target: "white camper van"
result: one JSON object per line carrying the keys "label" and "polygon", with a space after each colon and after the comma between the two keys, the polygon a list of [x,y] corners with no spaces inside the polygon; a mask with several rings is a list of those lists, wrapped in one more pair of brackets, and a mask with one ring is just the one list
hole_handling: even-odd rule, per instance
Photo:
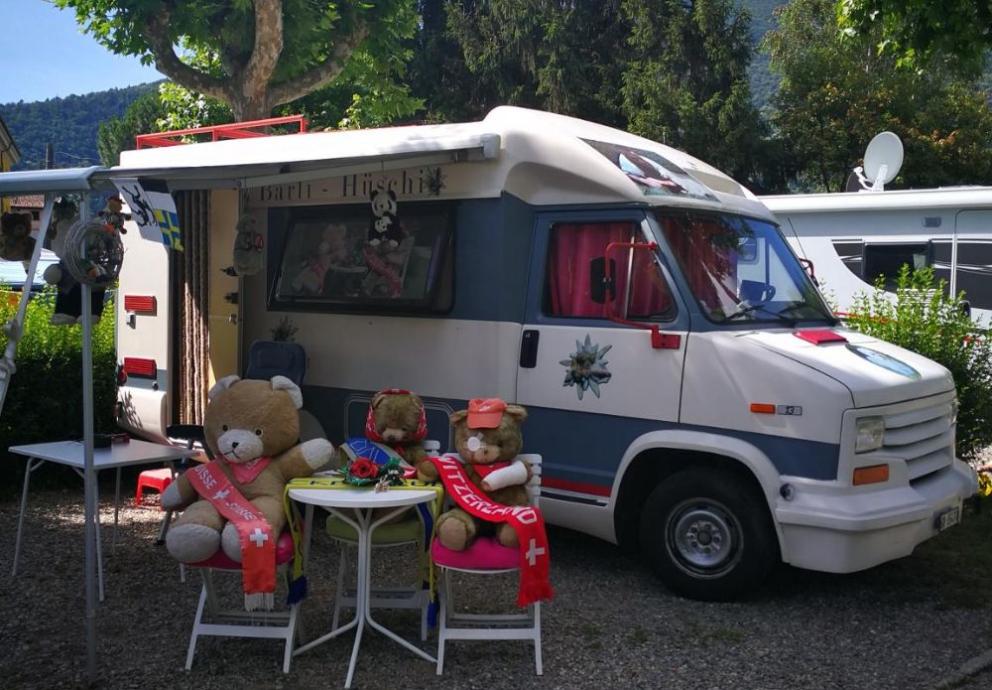
{"label": "white camper van", "polygon": [[856,294],[870,292],[880,274],[891,287],[901,266],[906,263],[915,268],[932,267],[937,278],[945,281],[952,295],[962,291],[976,321],[988,325],[992,316],[992,187],[958,187],[935,189],[770,196],[761,197],[761,201],[775,214],[785,235],[798,255],[812,262],[818,278],[842,311],[849,311]]}
{"label": "white camper van", "polygon": [[[137,433],[162,438],[169,422],[195,417],[197,385],[242,369],[251,343],[289,334],[306,349],[305,407],[333,442],[362,433],[370,394],[387,386],[411,389],[425,397],[430,437],[449,442],[447,415],[475,397],[497,396],[526,406],[525,450],[543,455],[542,506],[548,521],[614,542],[639,544],[666,583],[681,594],[723,599],[757,584],[777,560],[816,570],[849,573],[909,554],[920,543],[960,520],[962,500],[976,490],[975,473],[954,455],[955,391],[948,371],[916,354],[840,328],[763,203],[721,172],[674,149],[623,132],[574,119],[516,108],[499,108],[477,123],[263,137],[124,152],[115,174],[165,178],[178,200],[185,252],[170,252],[156,239],[128,232],[119,301],[119,359],[129,378],[121,388],[124,423]],[[258,231],[265,265],[252,276],[231,277],[233,238],[239,217]]]}

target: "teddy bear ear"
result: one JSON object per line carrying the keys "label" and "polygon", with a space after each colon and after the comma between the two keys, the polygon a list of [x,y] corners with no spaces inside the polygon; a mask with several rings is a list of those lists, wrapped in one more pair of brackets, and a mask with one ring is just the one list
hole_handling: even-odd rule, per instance
{"label": "teddy bear ear", "polygon": [[527,412],[525,408],[521,406],[512,404],[507,406],[505,413],[516,420],[521,423],[527,418]]}
{"label": "teddy bear ear", "polygon": [[208,393],[208,400],[213,400],[218,395],[229,388],[235,383],[239,381],[240,377],[236,375],[229,375],[218,380],[211,388]]}
{"label": "teddy bear ear", "polygon": [[466,418],[468,414],[468,410],[461,410],[452,413],[449,417],[450,423],[453,425],[457,425]]}
{"label": "teddy bear ear", "polygon": [[302,391],[294,382],[285,376],[279,375],[272,377],[271,382],[273,390],[285,390],[289,395],[293,402],[296,409],[301,409],[303,404]]}
{"label": "teddy bear ear", "polygon": [[379,405],[386,397],[387,394],[384,392],[378,392],[373,398],[370,404],[372,409],[376,409]]}

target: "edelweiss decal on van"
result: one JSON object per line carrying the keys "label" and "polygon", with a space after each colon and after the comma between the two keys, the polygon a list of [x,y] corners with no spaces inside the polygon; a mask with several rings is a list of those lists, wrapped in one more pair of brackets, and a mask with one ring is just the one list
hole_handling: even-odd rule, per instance
{"label": "edelweiss decal on van", "polygon": [[569,359],[559,360],[561,364],[567,369],[563,387],[575,386],[579,400],[582,400],[585,390],[591,390],[596,397],[600,397],[600,386],[608,382],[612,375],[607,369],[608,362],[603,358],[613,345],[607,345],[600,349],[598,345],[591,343],[591,338],[587,333],[584,343],[576,340],[576,351],[569,354]]}

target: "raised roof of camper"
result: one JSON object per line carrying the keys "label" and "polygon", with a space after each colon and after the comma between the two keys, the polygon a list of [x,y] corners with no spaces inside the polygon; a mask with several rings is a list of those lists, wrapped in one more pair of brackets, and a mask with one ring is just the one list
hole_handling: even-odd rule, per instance
{"label": "raised roof of camper", "polygon": [[556,114],[513,107],[495,108],[482,122],[322,132],[199,143],[123,152],[115,174],[165,176],[173,188],[234,184],[252,187],[334,177],[348,174],[399,169],[421,165],[459,163],[461,173],[472,174],[471,197],[497,197],[505,191],[535,205],[562,204],[633,203],[718,209],[766,218],[771,216],[749,191],[717,169],[682,152],[623,131]]}
{"label": "raised roof of camper", "polygon": [[903,210],[934,208],[992,208],[992,187],[963,186],[930,189],[890,190],[879,192],[860,192],[795,194],[763,196],[759,199],[776,213],[799,213],[890,210]]}

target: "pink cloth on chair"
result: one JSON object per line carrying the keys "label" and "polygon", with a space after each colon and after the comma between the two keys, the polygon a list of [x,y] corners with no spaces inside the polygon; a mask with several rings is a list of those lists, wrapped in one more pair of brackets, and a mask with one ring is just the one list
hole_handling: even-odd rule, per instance
{"label": "pink cloth on chair", "polygon": [[494,537],[480,537],[468,548],[462,551],[456,551],[446,548],[436,538],[431,544],[431,555],[434,562],[440,566],[462,569],[489,570],[515,569],[519,567],[520,560],[519,549],[502,546]]}
{"label": "pink cloth on chair", "polygon": [[[196,563],[188,564],[192,567],[201,567],[231,570],[241,570],[241,564],[232,560],[224,553],[223,549],[219,549],[212,557]],[[292,537],[290,531],[283,531],[276,543],[276,564],[281,565],[287,563],[293,559],[294,551],[294,546]]]}

